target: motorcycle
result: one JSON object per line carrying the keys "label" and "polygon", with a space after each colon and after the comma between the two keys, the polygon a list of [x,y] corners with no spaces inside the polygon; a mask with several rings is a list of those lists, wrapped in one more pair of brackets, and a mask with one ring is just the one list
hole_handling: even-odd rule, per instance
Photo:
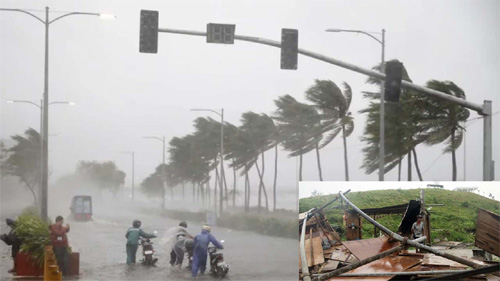
{"label": "motorcycle", "polygon": [[[215,277],[220,279],[224,278],[227,274],[230,266],[224,261],[223,254],[219,252],[218,251],[217,247],[211,246],[212,247],[208,247],[208,251],[210,260],[210,271],[211,275]],[[221,240],[221,243],[224,243],[224,240]]]}
{"label": "motorcycle", "polygon": [[[222,279],[228,274],[229,268],[230,266],[224,262],[223,254],[219,252],[217,248],[212,246],[213,247],[208,247],[209,258],[210,262],[210,272],[212,276]],[[187,267],[190,271],[192,267],[193,257],[194,241],[190,239],[186,239],[184,244],[188,260],[188,265]],[[221,240],[221,243],[224,243],[224,240]]]}
{"label": "motorcycle", "polygon": [[[143,265],[154,266],[155,264],[158,260],[158,258],[154,257],[155,249],[154,251],[152,244],[154,243],[148,238],[141,238],[140,241],[142,248],[143,257],[142,262]],[[154,231],[155,236],[157,233],[157,231]]]}

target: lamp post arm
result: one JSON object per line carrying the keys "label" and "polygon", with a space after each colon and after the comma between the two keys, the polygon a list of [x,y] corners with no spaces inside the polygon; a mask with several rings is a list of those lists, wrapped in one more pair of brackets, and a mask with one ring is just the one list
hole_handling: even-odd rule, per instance
{"label": "lamp post arm", "polygon": [[164,142],[164,140],[158,137],[150,136],[146,136],[142,138],[152,139],[156,139],[160,141]]}
{"label": "lamp post arm", "polygon": [[221,117],[222,117],[221,113],[218,112],[214,110],[210,109],[191,109],[191,111],[209,111],[214,113]]}
{"label": "lamp post arm", "polygon": [[11,11],[24,13],[33,17],[39,21],[44,24],[46,24],[46,22],[42,20],[42,19],[31,13],[30,12],[19,9],[12,9],[4,8],[0,8],[0,11]]}
{"label": "lamp post arm", "polygon": [[328,29],[325,31],[330,32],[345,32],[360,33],[364,34],[372,38],[381,44],[383,44],[383,42],[379,39],[367,32],[359,30],[343,30],[345,29],[337,30]]}
{"label": "lamp post arm", "polygon": [[70,12],[72,13],[65,14],[54,19],[48,22],[50,23],[47,24],[51,24],[56,21],[61,19],[62,18],[73,15],[85,15],[100,16],[100,14],[98,13],[94,13],[78,12]]}
{"label": "lamp post arm", "polygon": [[20,103],[28,103],[33,105],[41,109],[41,106],[31,101],[21,100],[11,100],[13,101],[9,101],[7,102]]}

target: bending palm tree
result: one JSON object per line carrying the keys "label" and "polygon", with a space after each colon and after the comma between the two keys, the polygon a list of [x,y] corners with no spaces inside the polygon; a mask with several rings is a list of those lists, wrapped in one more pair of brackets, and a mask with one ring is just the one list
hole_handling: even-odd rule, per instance
{"label": "bending palm tree", "polygon": [[320,179],[322,181],[321,165],[319,151],[319,144],[322,138],[323,128],[321,121],[320,116],[314,107],[297,101],[289,95],[285,95],[278,98],[275,102],[277,110],[273,119],[277,121],[280,134],[282,138],[282,146],[291,153],[287,157],[299,156],[299,180],[302,181],[302,167],[303,165],[302,156],[307,153],[315,149],[317,153],[318,170]]}
{"label": "bending palm tree", "polygon": [[321,114],[322,124],[325,132],[329,131],[330,133],[321,144],[319,148],[322,148],[328,145],[342,130],[344,151],[345,177],[346,181],[349,181],[347,146],[346,138],[351,135],[354,129],[354,124],[353,119],[350,115],[349,109],[352,98],[352,92],[351,88],[347,83],[343,83],[344,89],[343,93],[338,86],[333,82],[329,80],[315,80],[315,84],[306,91],[306,98],[313,103],[315,107],[319,110]]}
{"label": "bending palm tree", "polygon": [[[456,182],[457,176],[456,158],[455,151],[461,145],[463,138],[464,127],[460,124],[468,119],[470,115],[470,111],[464,107],[437,99],[429,96],[425,96],[420,99],[422,103],[425,107],[423,123],[429,129],[428,136],[425,141],[426,144],[431,145],[445,142],[447,145],[444,150],[444,153],[452,153],[452,180]],[[432,80],[427,83],[427,87],[465,100],[465,95],[464,91],[451,81],[442,81]]]}

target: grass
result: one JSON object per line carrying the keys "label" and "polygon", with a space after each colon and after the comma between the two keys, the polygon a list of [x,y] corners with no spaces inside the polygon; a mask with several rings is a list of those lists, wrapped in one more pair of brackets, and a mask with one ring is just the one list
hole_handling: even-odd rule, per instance
{"label": "grass", "polygon": [[[434,207],[430,210],[431,214],[431,240],[437,239],[470,243],[474,242],[478,209],[480,208],[488,210],[495,213],[499,213],[500,209],[500,202],[486,198],[476,194],[445,190],[441,189],[425,189],[425,200],[426,204],[444,204],[444,206]],[[352,192],[347,194],[347,198],[359,208],[373,208],[397,205],[407,203],[412,199],[416,200],[419,199],[420,189],[411,189],[409,190],[381,190],[361,192]],[[328,195],[301,199],[299,202],[299,208],[300,212],[304,212],[314,207],[320,207],[331,201],[337,195]],[[376,220],[391,230],[396,232],[403,215],[387,215]],[[324,212],[332,225],[338,225],[341,233],[344,231],[342,224],[342,211],[339,209],[332,209]],[[362,223],[363,227],[362,232],[363,238],[368,238],[373,237],[373,226],[367,221],[363,219]],[[340,201],[337,201],[331,205],[338,206]]]}

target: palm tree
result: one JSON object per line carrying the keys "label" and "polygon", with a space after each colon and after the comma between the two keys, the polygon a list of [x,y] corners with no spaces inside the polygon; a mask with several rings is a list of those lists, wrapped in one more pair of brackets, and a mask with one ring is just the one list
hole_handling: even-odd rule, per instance
{"label": "palm tree", "polygon": [[231,163],[229,166],[236,170],[242,170],[240,174],[245,176],[244,205],[245,211],[248,212],[250,204],[250,180],[248,173],[251,168],[258,159],[259,154],[255,152],[255,145],[249,132],[230,124],[225,123],[228,129],[227,131],[230,137],[225,144],[226,159],[231,159]]}
{"label": "palm tree", "polygon": [[[415,163],[420,180],[422,180],[418,165],[415,148],[419,144],[425,141],[426,135],[426,130],[419,121],[422,117],[422,110],[419,106],[418,98],[419,94],[410,89],[402,88],[399,103],[385,102],[385,162],[384,173],[388,172],[399,165],[399,172],[402,159],[406,156],[408,157],[408,180],[411,180],[411,156],[413,153]],[[364,156],[364,161],[361,167],[369,174],[378,170],[379,156],[380,100],[380,92],[363,92],[364,97],[371,100],[369,106],[359,112],[368,114],[363,136],[362,141],[367,143],[367,147],[363,148]],[[367,83],[380,86],[380,80],[373,78],[368,78]],[[411,82],[406,70],[403,66],[403,80]],[[380,64],[372,69],[380,71]]]}
{"label": "palm tree", "polygon": [[[419,99],[422,104],[424,117],[422,123],[428,128],[427,137],[424,144],[433,145],[440,143],[446,143],[444,153],[451,153],[452,157],[452,180],[456,182],[457,176],[456,158],[455,151],[461,145],[463,138],[463,133],[465,129],[461,124],[467,120],[470,115],[470,111],[464,107],[429,96],[424,96]],[[465,99],[465,94],[463,90],[451,81],[442,81],[432,80],[427,82],[426,86],[430,88],[458,98]]]}
{"label": "palm tree", "polygon": [[319,144],[322,138],[322,126],[320,116],[313,106],[298,102],[291,95],[286,95],[278,98],[275,102],[277,109],[273,118],[277,122],[280,134],[282,137],[282,146],[291,153],[287,157],[299,156],[300,161],[299,170],[299,180],[302,180],[302,163],[303,165],[302,156],[306,153],[316,149],[319,177],[322,181],[321,165],[319,151]]}
{"label": "palm tree", "polygon": [[258,163],[256,161],[254,164],[256,168],[260,179],[259,188],[258,205],[260,210],[261,204],[261,191],[264,192],[266,203],[266,210],[268,210],[268,198],[263,179],[265,170],[264,162],[265,164],[264,153],[275,146],[275,141],[276,127],[271,117],[265,114],[257,114],[253,112],[247,112],[242,115],[241,123],[242,121],[241,130],[246,131],[251,137],[254,145],[253,149],[257,156],[261,156],[262,169],[259,169]]}
{"label": "palm tree", "polygon": [[351,88],[347,83],[343,83],[344,89],[343,93],[338,86],[333,82],[329,80],[315,80],[315,84],[306,91],[306,99],[312,102],[316,108],[320,111],[323,127],[325,132],[329,131],[330,132],[320,146],[321,149],[327,145],[342,131],[344,151],[345,177],[346,181],[350,181],[349,180],[347,149],[347,143],[346,138],[351,135],[354,129],[354,122],[349,109],[352,98],[352,92]]}

